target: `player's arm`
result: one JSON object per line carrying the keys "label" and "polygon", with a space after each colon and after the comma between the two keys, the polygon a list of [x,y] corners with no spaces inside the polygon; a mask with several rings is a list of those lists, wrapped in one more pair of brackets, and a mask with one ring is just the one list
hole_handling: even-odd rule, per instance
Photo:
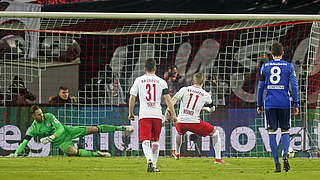
{"label": "player's arm", "polygon": [[261,71],[259,77],[258,85],[257,100],[257,110],[258,114],[262,114],[263,110],[263,94],[265,83],[265,76],[263,74],[264,64],[261,69]]}
{"label": "player's arm", "polygon": [[133,113],[134,109],[135,103],[136,98],[137,97],[131,94],[129,100],[129,114],[128,119],[130,120],[134,120],[134,111]]}
{"label": "player's arm", "polygon": [[59,137],[63,134],[65,130],[64,127],[60,122],[55,116],[51,114],[49,115],[52,115],[52,124],[55,129],[55,133],[53,134],[55,137],[55,138]]}
{"label": "player's arm", "polygon": [[41,143],[46,144],[50,142],[52,142],[57,138],[61,136],[64,132],[65,130],[63,126],[59,121],[54,115],[50,113],[46,113],[45,116],[45,118],[49,120],[55,130],[54,134],[51,135],[47,137],[41,138],[40,141]]}
{"label": "player's arm", "polygon": [[15,153],[9,155],[9,157],[16,157],[21,154],[30,140],[31,140],[32,136],[28,135],[27,134],[22,142],[18,147],[15,152]]}
{"label": "player's arm", "polygon": [[15,152],[9,155],[9,157],[18,157],[18,155],[20,155],[23,151],[30,140],[32,139],[33,135],[32,136],[33,127],[31,126],[28,130],[25,137],[22,142],[18,147]]}
{"label": "player's arm", "polygon": [[[174,109],[174,105],[179,101],[180,101],[183,94],[184,88],[183,88],[179,90],[171,99],[173,107]],[[173,110],[170,110],[169,106],[168,106],[165,113],[165,119],[168,120],[170,119],[170,112]],[[165,90],[163,91],[167,91],[169,90]]]}
{"label": "player's arm", "polygon": [[202,111],[210,112],[211,113],[215,111],[215,106],[212,99],[210,94],[208,93],[207,92],[206,100],[204,106],[202,107]]}
{"label": "player's arm", "polygon": [[137,94],[138,94],[139,89],[138,80],[136,79],[130,90],[129,105],[129,112],[128,119],[133,121],[134,119],[134,108]]}
{"label": "player's arm", "polygon": [[291,63],[291,66],[290,70],[291,68],[290,75],[290,81],[292,93],[293,102],[294,110],[294,114],[297,115],[299,111],[298,109],[299,105],[299,103],[298,88],[297,81],[295,71],[293,66]]}
{"label": "player's arm", "polygon": [[164,94],[164,97],[169,110],[170,110],[172,119],[172,121],[174,124],[178,121],[177,120],[176,114],[174,108],[174,103],[173,103],[169,93],[168,94]]}

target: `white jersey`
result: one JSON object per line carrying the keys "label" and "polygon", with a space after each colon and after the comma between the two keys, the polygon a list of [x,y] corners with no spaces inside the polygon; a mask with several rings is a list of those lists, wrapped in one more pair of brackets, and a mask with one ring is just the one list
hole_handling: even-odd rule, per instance
{"label": "white jersey", "polygon": [[211,104],[212,102],[211,95],[203,89],[200,87],[193,85],[195,86],[190,86],[181,88],[174,96],[173,99],[172,97],[174,103],[177,101],[181,101],[180,103],[180,107],[178,117],[178,122],[181,123],[200,123],[200,112],[204,104]]}
{"label": "white jersey", "polygon": [[169,94],[167,82],[156,75],[154,74],[145,74],[135,79],[133,86],[131,87],[130,94],[135,96],[139,96],[140,105],[139,110],[139,119],[146,118],[157,118],[162,119],[163,117],[160,103],[161,101],[161,96],[164,94]]}

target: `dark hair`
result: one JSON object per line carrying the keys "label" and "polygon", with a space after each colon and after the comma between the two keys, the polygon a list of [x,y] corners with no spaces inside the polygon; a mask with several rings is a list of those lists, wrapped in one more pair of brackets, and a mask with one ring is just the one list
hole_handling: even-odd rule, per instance
{"label": "dark hair", "polygon": [[154,59],[150,58],[146,60],[145,63],[145,68],[147,72],[151,72],[155,71],[156,65],[156,63]]}
{"label": "dark hair", "polygon": [[63,86],[61,86],[60,85],[59,90],[68,90],[68,88]]}
{"label": "dark hair", "polygon": [[283,51],[283,47],[281,43],[274,43],[271,48],[272,55],[275,56],[282,56]]}
{"label": "dark hair", "polygon": [[30,114],[32,114],[37,110],[41,108],[37,105],[32,105],[30,108]]}

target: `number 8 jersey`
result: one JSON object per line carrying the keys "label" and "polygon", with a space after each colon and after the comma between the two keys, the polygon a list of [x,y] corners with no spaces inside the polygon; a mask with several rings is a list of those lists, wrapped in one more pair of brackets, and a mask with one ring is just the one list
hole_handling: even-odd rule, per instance
{"label": "number 8 jersey", "polygon": [[138,95],[140,104],[139,111],[139,119],[148,118],[157,118],[162,119],[163,117],[161,107],[161,96],[169,93],[167,82],[154,74],[145,74],[135,79],[133,86],[131,87],[130,94],[136,96]]}
{"label": "number 8 jersey", "polygon": [[181,123],[200,123],[200,112],[204,104],[211,104],[212,102],[211,95],[199,86],[194,85],[192,86],[184,87],[179,90],[174,96],[172,99],[174,104],[178,101],[180,101],[180,106],[178,118],[178,122]]}
{"label": "number 8 jersey", "polygon": [[264,105],[265,109],[276,108],[280,108],[287,109],[291,106],[290,102],[289,87],[289,82],[291,83],[292,95],[293,100],[294,104],[294,107],[298,107],[298,90],[296,77],[293,65],[290,63],[283,60],[273,60],[263,64],[261,71],[258,87],[258,91],[257,106],[262,106],[263,92],[265,86],[266,88],[266,95]]}

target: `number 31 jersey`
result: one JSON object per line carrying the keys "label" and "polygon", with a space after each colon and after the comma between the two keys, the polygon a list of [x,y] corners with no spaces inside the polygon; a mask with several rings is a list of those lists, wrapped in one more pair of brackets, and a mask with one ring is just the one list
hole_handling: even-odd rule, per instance
{"label": "number 31 jersey", "polygon": [[179,90],[174,96],[173,98],[172,98],[174,102],[179,101],[180,101],[180,106],[178,118],[178,122],[181,123],[200,123],[200,112],[204,104],[211,104],[212,102],[211,95],[203,89],[201,87],[195,86],[187,86],[189,87],[184,87]]}
{"label": "number 31 jersey", "polygon": [[264,63],[261,69],[261,74],[259,82],[258,93],[258,98],[257,105],[262,107],[263,92],[264,86],[266,89],[266,95],[264,104],[266,109],[275,108],[281,108],[286,109],[290,108],[289,82],[290,84],[291,82],[292,96],[294,102],[294,106],[297,107],[299,99],[298,98],[298,90],[296,77],[293,65],[290,63],[283,60],[274,60]]}
{"label": "number 31 jersey", "polygon": [[162,79],[154,74],[145,74],[135,79],[133,86],[131,87],[130,94],[136,96],[138,95],[140,104],[139,111],[139,119],[146,118],[158,118],[162,119],[163,117],[161,107],[161,97],[162,95],[169,94],[167,82]]}

